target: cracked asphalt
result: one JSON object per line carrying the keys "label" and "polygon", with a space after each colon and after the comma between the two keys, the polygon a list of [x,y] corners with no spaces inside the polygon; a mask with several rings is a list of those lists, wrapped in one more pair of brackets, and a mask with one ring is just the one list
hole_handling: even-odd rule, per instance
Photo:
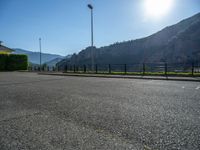
{"label": "cracked asphalt", "polygon": [[200,82],[165,81],[157,80],[99,78],[83,77],[69,77],[42,75],[38,75],[34,73],[6,72],[0,72],[0,150],[60,150],[64,149],[69,150],[79,149],[86,150],[94,149],[127,150],[198,150],[200,149]]}

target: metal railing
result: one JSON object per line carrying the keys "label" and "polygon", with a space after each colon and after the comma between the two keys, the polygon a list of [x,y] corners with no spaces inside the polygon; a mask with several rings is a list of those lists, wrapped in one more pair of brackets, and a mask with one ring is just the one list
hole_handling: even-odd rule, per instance
{"label": "metal railing", "polygon": [[33,67],[29,67],[29,71],[42,71],[57,72],[80,73],[84,73],[109,74],[134,74],[153,75],[165,75],[188,74],[193,75],[197,73],[200,73],[200,64],[198,63],[193,63],[189,64],[183,63],[166,63],[160,62],[158,63],[148,63],[128,64],[96,64],[93,70],[91,65],[85,64],[81,65],[69,64],[63,67],[52,67],[46,66],[41,68],[38,66]]}

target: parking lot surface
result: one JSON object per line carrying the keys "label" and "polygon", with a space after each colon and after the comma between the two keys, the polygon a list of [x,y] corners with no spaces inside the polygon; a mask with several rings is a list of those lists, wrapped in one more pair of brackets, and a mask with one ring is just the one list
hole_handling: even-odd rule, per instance
{"label": "parking lot surface", "polygon": [[35,73],[9,72],[4,73],[0,72],[0,150],[19,150],[23,149],[44,150],[48,149],[53,150],[68,149],[66,150],[83,149],[87,150],[90,149],[110,149],[157,150],[170,150],[174,149],[189,150],[196,150],[200,149],[200,82],[167,81],[155,80],[102,78],[78,77],[69,77],[42,75],[38,75]]}

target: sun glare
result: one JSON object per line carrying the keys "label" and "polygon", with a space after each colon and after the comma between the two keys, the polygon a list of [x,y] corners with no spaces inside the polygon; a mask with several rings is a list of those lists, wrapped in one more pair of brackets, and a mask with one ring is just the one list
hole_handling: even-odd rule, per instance
{"label": "sun glare", "polygon": [[168,14],[170,11],[173,5],[174,0],[145,0],[144,6],[146,17],[155,18],[155,19],[160,18]]}

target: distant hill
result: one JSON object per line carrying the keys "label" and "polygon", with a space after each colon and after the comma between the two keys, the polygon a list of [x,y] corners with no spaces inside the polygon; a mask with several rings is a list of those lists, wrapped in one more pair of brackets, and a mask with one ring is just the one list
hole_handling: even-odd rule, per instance
{"label": "distant hill", "polygon": [[60,61],[56,63],[56,66],[59,66],[61,68],[65,68],[65,65],[69,63],[70,63],[70,62],[72,55],[68,55]]}
{"label": "distant hill", "polygon": [[[40,62],[40,53],[38,52],[34,52],[30,51],[17,48],[14,48],[15,52],[13,53],[18,54],[24,54],[28,55],[29,62],[30,62],[34,64],[39,64]],[[63,56],[62,56],[54,54],[42,53],[42,63],[45,63],[56,59],[60,59],[60,60],[65,57]]]}
{"label": "distant hill", "polygon": [[58,58],[60,57],[56,58],[47,62],[45,62],[46,65],[50,67],[55,66],[56,66],[57,63],[63,60],[63,58]]}
{"label": "distant hill", "polygon": [[[180,63],[188,63],[200,61],[200,13],[197,14],[174,25],[167,27],[160,31],[150,36],[140,39],[133,40],[124,42],[118,42],[114,44],[107,46],[99,48],[94,47],[94,57],[95,63],[100,64],[125,64],[125,63],[129,64],[147,62],[159,62]],[[76,54],[74,54],[71,58],[66,61],[61,61],[63,62],[62,66],[67,63],[74,64],[91,64],[91,48],[89,47]]]}

